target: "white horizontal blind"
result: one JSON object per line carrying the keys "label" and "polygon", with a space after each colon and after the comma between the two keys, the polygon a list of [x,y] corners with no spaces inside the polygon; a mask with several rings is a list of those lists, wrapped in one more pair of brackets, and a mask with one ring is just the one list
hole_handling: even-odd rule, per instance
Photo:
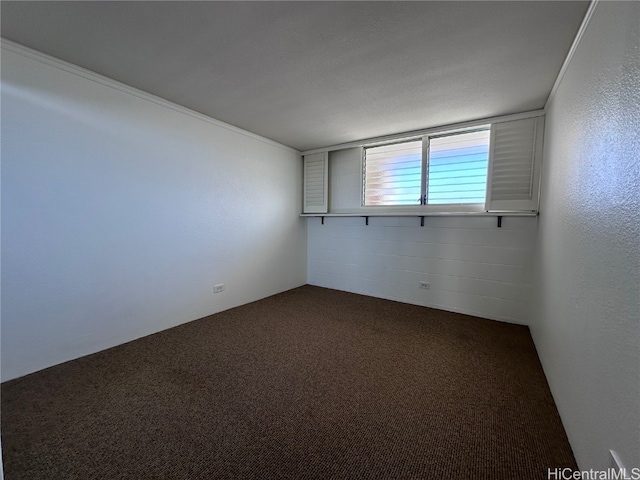
{"label": "white horizontal blind", "polygon": [[429,148],[427,200],[427,204],[484,204],[486,196],[486,185],[489,149],[490,131],[488,127],[481,130],[457,134],[451,134],[439,137],[433,137],[429,139]]}
{"label": "white horizontal blind", "polygon": [[364,205],[368,206],[385,205],[420,205],[422,182],[422,140],[413,140],[405,142],[366,148],[365,153]]}
{"label": "white horizontal blind", "polygon": [[539,117],[502,123],[497,123],[492,126],[492,135],[488,185],[487,210],[537,210],[537,200],[540,163],[537,158],[541,155],[542,125],[543,119]]}
{"label": "white horizontal blind", "polygon": [[303,213],[327,213],[328,209],[328,156],[326,152],[304,156],[304,186]]}

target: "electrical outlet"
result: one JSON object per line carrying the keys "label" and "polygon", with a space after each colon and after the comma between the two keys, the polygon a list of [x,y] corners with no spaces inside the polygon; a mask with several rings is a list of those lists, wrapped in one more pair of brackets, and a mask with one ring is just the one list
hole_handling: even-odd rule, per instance
{"label": "electrical outlet", "polygon": [[420,281],[419,284],[420,288],[423,289],[429,289],[430,287],[430,283],[426,281]]}
{"label": "electrical outlet", "polygon": [[219,293],[224,291],[225,287],[225,285],[223,284],[216,284],[218,285],[214,285],[213,293]]}

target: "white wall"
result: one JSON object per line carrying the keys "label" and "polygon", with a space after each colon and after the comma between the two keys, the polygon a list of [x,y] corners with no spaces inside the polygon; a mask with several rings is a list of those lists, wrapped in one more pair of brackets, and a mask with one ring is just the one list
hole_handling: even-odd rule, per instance
{"label": "white wall", "polygon": [[329,211],[333,213],[353,212],[361,209],[362,189],[363,174],[362,173],[362,148],[357,147],[329,152]]}
{"label": "white wall", "polygon": [[[315,285],[521,324],[528,323],[531,274],[537,224],[536,217],[503,217],[502,228],[497,228],[497,217],[469,217],[425,217],[423,228],[418,217],[370,217],[368,227],[363,218],[326,217],[324,226],[319,218],[308,218],[308,283]],[[362,148],[351,148],[329,153],[329,204],[331,213],[364,212],[361,206],[362,184]],[[430,281],[430,290],[419,289],[419,281]]]}
{"label": "white wall", "polygon": [[[2,375],[3,381],[304,284],[306,279],[306,225],[300,217],[302,165],[298,152],[199,115],[111,81],[4,42],[2,52]],[[213,284],[226,283],[226,291],[213,295]]]}
{"label": "white wall", "polygon": [[536,302],[531,327],[540,358],[579,465],[582,469],[610,467],[608,449],[616,450],[628,468],[640,466],[640,319],[639,315],[640,273],[640,137],[640,2],[601,2],[597,6],[547,112],[545,162],[535,280]]}
{"label": "white wall", "polygon": [[[537,221],[535,217],[503,217],[502,228],[497,228],[496,217],[425,217],[425,226],[421,227],[419,217],[370,217],[368,227],[362,217],[327,217],[323,226],[319,218],[308,218],[308,283],[320,286],[505,321],[523,324],[528,323],[530,276]],[[430,282],[430,290],[420,289],[418,283],[423,280]]]}

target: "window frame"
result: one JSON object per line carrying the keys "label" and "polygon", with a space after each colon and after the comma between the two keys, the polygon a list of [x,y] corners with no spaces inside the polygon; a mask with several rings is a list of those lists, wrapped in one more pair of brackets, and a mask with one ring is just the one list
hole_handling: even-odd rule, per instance
{"label": "window frame", "polygon": [[[391,140],[366,144],[361,147],[361,160],[362,186],[360,208],[364,211],[371,211],[379,214],[386,213],[396,214],[421,212],[428,213],[464,213],[485,212],[486,200],[489,194],[489,167],[491,143],[489,143],[489,150],[487,158],[487,180],[485,184],[485,201],[481,203],[442,203],[434,204],[422,203],[424,198],[428,198],[428,188],[430,140],[434,138],[440,138],[482,131],[489,131],[489,142],[491,141],[492,122],[460,128],[435,131],[421,135],[409,135]],[[412,205],[365,205],[366,178],[366,149],[404,143],[418,140],[422,141],[421,183],[420,204]]]}
{"label": "window frame", "polygon": [[[375,148],[420,141],[421,143],[421,171],[424,172],[425,164],[425,147],[424,136],[411,136],[401,139],[369,145],[362,146],[361,159],[361,170],[362,174],[361,191],[361,199],[360,206],[363,208],[392,207],[414,207],[420,205],[365,205],[366,175],[366,150],[369,148]],[[424,189],[424,175],[421,174],[421,193]]]}

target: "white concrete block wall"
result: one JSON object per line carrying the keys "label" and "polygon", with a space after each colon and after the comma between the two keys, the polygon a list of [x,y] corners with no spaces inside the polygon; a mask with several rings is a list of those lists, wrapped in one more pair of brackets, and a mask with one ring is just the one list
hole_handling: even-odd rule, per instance
{"label": "white concrete block wall", "polygon": [[[323,226],[319,218],[308,218],[308,284],[395,300],[520,324],[527,324],[530,307],[529,294],[537,221],[536,217],[503,217],[502,228],[497,228],[496,217],[425,217],[425,226],[421,227],[419,217],[370,217],[368,227],[363,217],[326,217]],[[430,281],[430,290],[419,289],[419,281]]]}

